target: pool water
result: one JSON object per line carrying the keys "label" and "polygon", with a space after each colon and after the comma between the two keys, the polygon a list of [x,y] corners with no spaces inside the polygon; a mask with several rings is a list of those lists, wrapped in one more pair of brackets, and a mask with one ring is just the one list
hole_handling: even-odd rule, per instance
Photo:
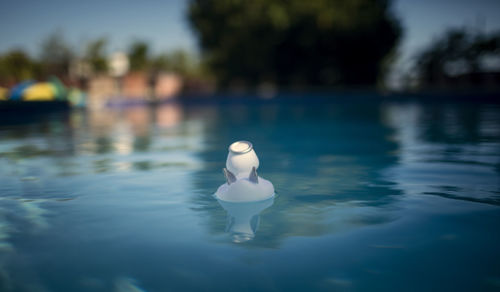
{"label": "pool water", "polygon": [[[235,101],[174,103],[156,107],[133,107],[101,111],[75,112],[7,119],[0,126],[0,291],[401,291],[471,291],[500,290],[500,106],[496,104],[394,101],[281,100]],[[213,194],[225,180],[223,173],[228,146],[236,140],[251,140],[260,160],[259,175],[273,183],[277,193],[272,200],[248,204],[226,204],[215,199]]]}

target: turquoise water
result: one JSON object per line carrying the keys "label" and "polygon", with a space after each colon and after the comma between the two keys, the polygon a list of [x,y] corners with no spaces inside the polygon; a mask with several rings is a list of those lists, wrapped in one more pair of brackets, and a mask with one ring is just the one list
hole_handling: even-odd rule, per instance
{"label": "turquoise water", "polygon": [[[0,291],[359,291],[500,290],[500,106],[493,104],[460,103],[376,102],[308,100],[280,101],[279,100],[169,104],[155,108],[137,107],[8,119],[0,127]],[[222,173],[229,143],[237,140],[251,140],[261,161],[259,175],[273,182],[278,194],[272,201],[233,206],[219,203],[212,195],[225,180]]]}

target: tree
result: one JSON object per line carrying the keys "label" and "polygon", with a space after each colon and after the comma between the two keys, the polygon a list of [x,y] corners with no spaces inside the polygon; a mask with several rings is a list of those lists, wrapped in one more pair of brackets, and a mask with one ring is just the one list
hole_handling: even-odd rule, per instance
{"label": "tree", "polygon": [[489,57],[500,58],[500,33],[496,33],[486,34],[469,30],[462,28],[455,28],[447,31],[416,56],[416,71],[421,86],[433,86],[446,84],[454,77],[458,76],[471,75],[484,72],[488,69],[483,66],[488,62],[483,62]]}
{"label": "tree", "polygon": [[182,49],[175,49],[175,50],[161,54],[154,58],[151,63],[151,66],[154,71],[167,71],[175,73],[185,77],[190,76],[197,75],[201,74],[202,65],[197,59],[197,58],[188,52]]}
{"label": "tree", "polygon": [[47,77],[48,75],[65,76],[69,75],[69,66],[72,59],[74,55],[70,47],[67,43],[63,35],[60,31],[55,31],[46,38],[42,43],[40,55],[40,63],[42,67],[42,77]]}
{"label": "tree", "polygon": [[153,58],[155,59],[152,60],[152,67],[153,71],[157,72],[162,71],[171,71],[171,64],[170,55],[167,53],[163,53]]}
{"label": "tree", "polygon": [[92,41],[88,43],[85,56],[91,67],[94,73],[103,73],[107,71],[108,67],[106,55],[106,48],[108,42],[106,38],[102,37]]}
{"label": "tree", "polygon": [[182,75],[187,75],[192,69],[193,64],[188,53],[183,50],[178,49],[178,50],[173,51],[170,55],[171,65],[172,71],[176,72]]}
{"label": "tree", "polygon": [[307,85],[375,85],[378,79],[383,78],[385,60],[395,48],[401,33],[399,23],[391,14],[388,0],[288,0],[256,0],[252,1],[236,0],[190,0],[188,19],[197,34],[202,51],[221,84],[226,86],[236,79],[242,80],[251,85],[255,85],[264,82],[272,82],[282,85],[302,84]]}
{"label": "tree", "polygon": [[147,69],[149,65],[149,46],[146,42],[142,41],[134,41],[131,45],[129,50],[129,54],[130,66],[131,71],[139,71]]}
{"label": "tree", "polygon": [[34,78],[35,73],[36,69],[36,65],[34,61],[22,50],[17,49],[9,52],[0,58],[0,80],[13,82],[16,83],[25,80]]}

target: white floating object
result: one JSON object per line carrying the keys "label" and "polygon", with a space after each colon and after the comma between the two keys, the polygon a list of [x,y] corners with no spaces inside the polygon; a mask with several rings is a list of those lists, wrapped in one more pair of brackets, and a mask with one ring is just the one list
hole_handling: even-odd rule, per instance
{"label": "white floating object", "polygon": [[258,176],[256,171],[259,166],[259,160],[255,152],[251,143],[247,141],[238,141],[231,144],[229,148],[229,152],[226,163],[226,167],[223,171],[226,178],[226,183],[220,186],[215,194],[217,199],[228,202],[254,202],[268,199],[273,197],[275,192],[272,183]]}

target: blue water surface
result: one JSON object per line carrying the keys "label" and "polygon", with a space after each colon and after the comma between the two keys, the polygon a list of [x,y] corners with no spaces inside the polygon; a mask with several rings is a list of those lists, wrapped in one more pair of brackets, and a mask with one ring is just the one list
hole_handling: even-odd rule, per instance
{"label": "blue water surface", "polygon": [[[155,107],[138,107],[20,117],[4,120],[0,126],[0,291],[413,291],[499,291],[500,284],[500,108],[498,104],[459,102],[378,101],[321,99],[233,101],[173,103]],[[273,182],[278,195],[271,201],[236,206],[219,203],[213,196],[218,186],[225,182],[221,169],[225,166],[228,145],[237,140],[251,140],[260,159],[259,175]]]}

